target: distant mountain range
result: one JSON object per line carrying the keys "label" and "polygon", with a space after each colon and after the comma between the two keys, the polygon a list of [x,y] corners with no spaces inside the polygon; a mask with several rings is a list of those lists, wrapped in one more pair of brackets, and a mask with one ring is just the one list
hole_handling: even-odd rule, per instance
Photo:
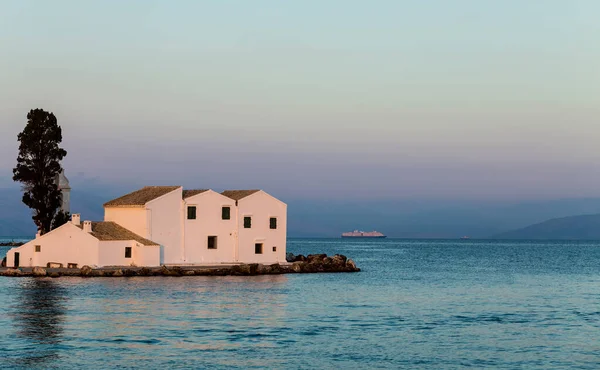
{"label": "distant mountain range", "polygon": [[584,215],[556,218],[519,229],[495,235],[493,238],[498,239],[542,239],[565,240],[600,240],[600,214],[594,214],[592,215]]}

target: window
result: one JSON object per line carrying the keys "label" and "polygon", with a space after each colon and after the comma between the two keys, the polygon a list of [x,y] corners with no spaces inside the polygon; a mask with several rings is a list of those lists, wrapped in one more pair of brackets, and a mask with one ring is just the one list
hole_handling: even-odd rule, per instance
{"label": "window", "polygon": [[251,228],[252,218],[249,216],[245,216],[244,219],[244,228]]}
{"label": "window", "polygon": [[222,207],[222,220],[230,220],[230,207],[226,206],[228,207]]}
{"label": "window", "polygon": [[274,251],[272,252],[276,252],[276,248],[278,247],[274,246],[273,246],[272,250]]}
{"label": "window", "polygon": [[132,248],[130,247],[125,247],[125,258],[131,258],[132,252]]}
{"label": "window", "polygon": [[188,206],[187,209],[187,219],[193,220],[196,219],[196,206]]}
{"label": "window", "polygon": [[208,240],[207,245],[208,245],[208,249],[217,249],[217,236],[208,236]]}
{"label": "window", "polygon": [[263,252],[263,244],[261,243],[255,243],[255,254],[262,254]]}
{"label": "window", "polygon": [[35,245],[35,252],[41,252],[41,245]]}
{"label": "window", "polygon": [[273,217],[271,217],[270,220],[270,229],[277,229],[277,218]]}

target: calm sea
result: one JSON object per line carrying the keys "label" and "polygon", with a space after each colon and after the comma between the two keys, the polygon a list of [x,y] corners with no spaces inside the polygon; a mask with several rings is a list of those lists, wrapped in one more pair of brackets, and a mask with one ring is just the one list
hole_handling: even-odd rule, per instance
{"label": "calm sea", "polygon": [[479,368],[600,368],[600,242],[533,242],[292,239],[287,249],[295,254],[317,252],[340,253],[353,257],[363,272],[353,274],[323,274],[241,277],[119,278],[93,279],[67,278],[56,279],[0,278],[0,367],[49,369],[110,368],[230,368],[325,369],[422,368],[447,369],[468,367]]}

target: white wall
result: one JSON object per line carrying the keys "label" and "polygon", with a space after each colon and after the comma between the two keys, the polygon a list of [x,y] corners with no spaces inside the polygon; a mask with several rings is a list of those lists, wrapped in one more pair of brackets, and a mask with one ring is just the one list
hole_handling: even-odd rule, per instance
{"label": "white wall", "polygon": [[[235,250],[236,212],[235,201],[211,190],[185,199],[183,211],[184,215],[184,243],[186,263],[210,263],[231,262],[235,262]],[[196,206],[196,220],[187,220],[187,206]],[[230,214],[231,216],[230,220],[222,220],[222,206],[229,206],[231,210]],[[208,236],[217,236],[217,249],[208,249]]]}
{"label": "white wall", "polygon": [[[133,241],[99,241],[99,266],[130,266],[135,263],[135,247],[136,243]],[[132,258],[125,258],[125,247],[132,247]]]}
{"label": "white wall", "polygon": [[[98,240],[70,222],[64,225],[27,243],[20,247],[13,248],[7,252],[7,266],[14,267],[14,252],[20,252],[20,267],[39,266],[46,267],[48,262],[62,263],[66,268],[68,263],[77,263],[79,267],[86,265],[98,265]],[[35,252],[35,245],[41,245],[41,252]]]}
{"label": "white wall", "polygon": [[149,211],[150,232],[146,238],[164,246],[164,263],[169,264],[173,264],[185,262],[183,256],[183,241],[182,237],[183,229],[183,212],[182,187],[178,189],[154,200],[146,204],[146,207]]}
{"label": "white wall", "polygon": [[[266,193],[262,191],[260,191],[238,201],[238,247],[239,261],[246,263],[252,262],[265,264],[270,263],[285,262],[286,250],[287,210],[287,205]],[[244,229],[244,216],[252,216],[252,227],[249,229]],[[277,229],[271,230],[269,222],[271,217],[277,217]],[[263,254],[255,254],[255,243],[263,243]],[[273,247],[276,247],[276,252],[273,252]]]}
{"label": "white wall", "polygon": [[135,262],[137,266],[153,267],[160,266],[160,246],[146,246],[136,243],[135,242],[136,246],[133,250],[133,254]]}
{"label": "white wall", "polygon": [[135,207],[104,207],[105,214],[104,219],[106,221],[112,221],[129,230],[145,238],[149,239],[149,226],[147,218],[147,212],[145,208]]}

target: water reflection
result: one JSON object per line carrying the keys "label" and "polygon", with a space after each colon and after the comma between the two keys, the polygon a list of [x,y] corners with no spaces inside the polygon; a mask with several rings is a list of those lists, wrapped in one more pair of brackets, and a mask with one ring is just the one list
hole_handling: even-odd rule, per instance
{"label": "water reflection", "polygon": [[14,310],[14,326],[18,336],[32,343],[24,348],[24,352],[20,355],[19,364],[27,366],[38,366],[50,363],[58,358],[57,345],[62,341],[63,327],[66,312],[65,303],[67,296],[65,289],[51,279],[23,279],[17,288]]}

